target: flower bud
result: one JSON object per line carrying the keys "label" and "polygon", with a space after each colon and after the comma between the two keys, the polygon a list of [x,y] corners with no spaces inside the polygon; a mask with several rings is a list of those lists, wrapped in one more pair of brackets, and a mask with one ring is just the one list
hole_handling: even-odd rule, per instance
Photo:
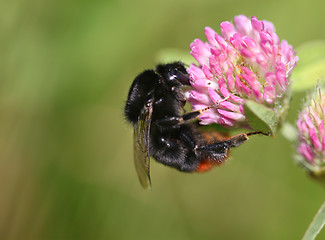
{"label": "flower bud", "polygon": [[300,112],[297,123],[298,133],[298,143],[297,150],[298,154],[296,157],[299,163],[305,168],[313,175],[318,177],[325,176],[325,133],[324,129],[325,111],[325,88],[317,86],[315,91],[308,97],[302,111]]}

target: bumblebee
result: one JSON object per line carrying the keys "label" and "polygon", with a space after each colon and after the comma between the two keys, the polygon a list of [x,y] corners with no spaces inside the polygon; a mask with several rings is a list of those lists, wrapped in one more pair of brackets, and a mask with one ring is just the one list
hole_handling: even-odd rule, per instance
{"label": "bumblebee", "polygon": [[199,172],[209,170],[212,166],[222,164],[228,156],[229,151],[232,147],[236,147],[248,140],[248,135],[257,134],[257,132],[247,134],[243,133],[230,138],[226,138],[222,135],[216,132],[202,132],[200,127],[194,120],[198,118],[203,112],[211,108],[217,107],[217,104],[200,110],[184,113],[184,108],[186,101],[184,89],[190,87],[190,80],[183,63],[179,62],[175,62],[168,64],[161,64],[156,66],[155,70],[145,70],[136,77],[131,85],[125,107],[125,118],[134,126],[134,161],[141,185],[145,188],[151,188],[150,171],[150,157],[163,164],[177,169],[183,172]]}

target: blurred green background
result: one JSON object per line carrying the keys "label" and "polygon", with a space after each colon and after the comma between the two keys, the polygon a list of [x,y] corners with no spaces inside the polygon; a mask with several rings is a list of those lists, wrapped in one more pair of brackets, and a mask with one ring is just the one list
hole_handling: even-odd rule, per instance
{"label": "blurred green background", "polygon": [[[221,168],[216,168],[205,174],[185,174],[153,162],[151,172],[153,184],[153,191],[144,191],[139,184],[133,164],[132,141],[132,127],[126,124],[123,118],[123,107],[130,84],[139,72],[155,65],[158,52],[166,48],[176,48],[189,51],[189,45],[194,38],[204,38],[204,26],[210,26],[219,32],[219,24],[226,20],[232,20],[234,15],[243,14],[273,21],[281,39],[285,39],[296,48],[308,40],[325,39],[325,4],[323,0],[295,1],[274,0],[266,2],[254,0],[149,1],[113,1],[95,0],[91,1],[1,0],[0,9],[0,239],[12,240],[111,239],[300,239],[324,199],[324,190],[309,178],[292,160],[294,148],[279,133],[275,139],[260,136],[256,136],[239,148],[233,150],[231,160]],[[290,122],[295,120],[304,93],[294,95],[289,115]],[[325,239],[323,232],[318,239]]]}

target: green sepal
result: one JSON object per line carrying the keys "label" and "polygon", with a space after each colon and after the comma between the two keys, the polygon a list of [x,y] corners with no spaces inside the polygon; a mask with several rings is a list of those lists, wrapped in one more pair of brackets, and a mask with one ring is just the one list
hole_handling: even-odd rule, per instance
{"label": "green sepal", "polygon": [[262,132],[266,134],[274,135],[277,125],[277,118],[273,110],[263,105],[250,100],[247,100],[244,105],[244,109],[246,118],[248,120],[249,124],[255,131]]}

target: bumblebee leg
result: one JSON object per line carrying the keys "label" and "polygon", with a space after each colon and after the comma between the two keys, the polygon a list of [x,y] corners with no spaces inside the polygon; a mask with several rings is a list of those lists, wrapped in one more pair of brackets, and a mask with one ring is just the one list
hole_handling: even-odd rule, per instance
{"label": "bumblebee leg", "polygon": [[170,117],[162,119],[157,121],[157,124],[162,127],[171,127],[179,125],[192,120],[196,119],[202,115],[204,111],[214,108],[218,106],[218,104],[216,104],[205,108],[187,113],[186,113],[179,117]]}
{"label": "bumblebee leg", "polygon": [[228,139],[224,141],[217,142],[210,144],[202,145],[196,148],[198,149],[195,150],[204,151],[213,151],[222,153],[225,152],[226,149],[229,149],[228,150],[233,147],[236,147],[242,144],[248,140],[247,134],[243,133],[238,135],[237,135]]}
{"label": "bumblebee leg", "polygon": [[228,158],[228,152],[232,147],[236,147],[242,144],[248,140],[248,136],[244,133],[235,136],[227,140],[213,143],[199,146],[195,149],[198,153],[202,159],[208,158],[213,161],[215,161],[219,163],[222,163],[224,159]]}
{"label": "bumblebee leg", "polygon": [[228,156],[228,151],[230,148],[226,142],[217,142],[219,143],[215,143],[206,145],[199,146],[194,150],[197,152],[198,152],[202,159],[208,158],[211,160],[220,162]]}
{"label": "bumblebee leg", "polygon": [[218,107],[220,103],[228,99],[230,97],[227,97],[222,100],[212,105],[205,108],[194,111],[187,113],[186,113],[179,117],[170,117],[157,121],[157,124],[162,127],[171,127],[179,125],[185,122],[190,121],[196,119],[202,115],[203,113],[204,112],[210,109]]}

